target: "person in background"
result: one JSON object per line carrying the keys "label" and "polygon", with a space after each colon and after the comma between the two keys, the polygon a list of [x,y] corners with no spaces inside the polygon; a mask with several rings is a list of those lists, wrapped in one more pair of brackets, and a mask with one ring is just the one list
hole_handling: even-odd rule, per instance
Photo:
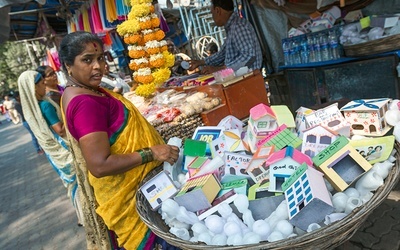
{"label": "person in background", "polygon": [[61,96],[64,90],[64,88],[58,84],[58,80],[56,72],[54,71],[52,67],[48,66],[40,66],[35,70],[40,73],[44,80],[44,84],[46,85],[46,95],[58,104],[60,104]]}
{"label": "person in background", "polygon": [[208,44],[207,45],[205,49],[205,53],[206,51],[207,56],[210,56],[218,52],[218,45],[216,43],[212,42]]}
{"label": "person in background", "polygon": [[123,94],[130,91],[130,88],[128,84],[117,74],[110,72],[110,68],[108,64],[106,62],[105,68],[105,72],[101,80],[101,82],[100,86],[107,89],[111,90],[116,93]]}
{"label": "person in background", "polygon": [[19,91],[18,91],[14,93],[15,100],[16,98],[15,108],[18,112],[20,115],[22,123],[23,126],[27,129],[31,136],[32,140],[32,142],[36,151],[39,155],[43,155],[44,153],[43,149],[40,146],[36,137],[30,128],[28,123],[26,121],[23,112],[22,107],[20,103],[20,98]]}
{"label": "person in background", "polygon": [[179,52],[178,48],[177,48],[172,40],[167,38],[166,40],[168,49],[169,52],[175,56],[175,61],[174,65],[171,69],[171,72],[172,76],[179,76],[187,74],[187,71],[181,65],[182,61],[190,61],[191,59],[188,55]]}
{"label": "person in background", "polygon": [[166,145],[163,139],[159,134],[147,121],[130,101],[119,94],[99,87],[103,75],[105,71],[105,61],[102,40],[94,34],[82,31],[78,31],[66,35],[61,42],[59,49],[59,55],[63,69],[67,72],[68,80],[62,99],[62,105],[69,141],[72,146],[78,168],[77,172],[81,187],[85,187],[85,195],[82,200],[86,202],[84,215],[92,220],[85,226],[87,237],[88,249],[103,249],[107,242],[107,229],[116,232],[119,246],[127,250],[142,249],[147,246],[153,248],[154,240],[162,241],[153,234],[141,220],[136,210],[136,193],[141,182],[148,173],[164,161],[174,164],[178,158],[179,148],[174,146]]}
{"label": "person in background", "polygon": [[234,10],[234,5],[232,0],[211,0],[212,5],[211,8],[212,18],[217,26],[223,26],[227,34],[226,39],[221,49],[217,53],[202,60],[191,60],[189,70],[194,70],[200,66],[204,66],[200,73],[207,74],[212,73],[227,68],[231,68],[235,71],[242,67],[247,66],[250,70],[261,69],[262,63],[262,52],[253,26],[245,19],[240,17]]}
{"label": "person in background", "polygon": [[3,106],[4,104],[5,109],[7,112],[9,117],[14,124],[18,124],[20,121],[20,116],[18,112],[15,108],[16,99],[12,98],[13,95],[11,94],[4,96]]}
{"label": "person in background", "polygon": [[67,195],[71,200],[77,214],[78,220],[78,225],[82,225],[86,222],[83,220],[81,204],[80,202],[81,190],[78,186],[73,157],[64,139],[65,131],[61,116],[59,105],[46,96],[46,86],[40,73],[33,71],[25,71],[18,77],[18,86],[23,113],[25,119],[38,141],[50,163],[53,168],[59,176],[67,190]]}

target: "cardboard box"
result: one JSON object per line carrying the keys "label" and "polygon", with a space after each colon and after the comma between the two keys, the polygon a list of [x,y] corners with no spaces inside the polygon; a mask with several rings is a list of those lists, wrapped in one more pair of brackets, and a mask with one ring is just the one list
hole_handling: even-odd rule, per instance
{"label": "cardboard box", "polygon": [[230,114],[230,112],[228,107],[226,104],[222,104],[210,110],[202,112],[201,115],[204,125],[209,126],[215,126],[225,117]]}
{"label": "cardboard box", "polygon": [[265,83],[260,71],[256,70],[249,75],[242,76],[240,80],[233,82],[227,82],[223,83],[224,88],[223,89],[228,107],[231,115],[232,115],[239,119],[243,119],[249,117],[249,110],[254,106],[260,103],[269,104]]}

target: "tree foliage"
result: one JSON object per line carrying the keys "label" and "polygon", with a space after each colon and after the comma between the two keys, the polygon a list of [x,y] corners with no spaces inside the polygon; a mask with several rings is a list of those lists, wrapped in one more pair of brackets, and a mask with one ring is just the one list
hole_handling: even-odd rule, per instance
{"label": "tree foliage", "polygon": [[27,70],[33,70],[39,65],[40,55],[44,50],[43,45],[36,43],[12,42],[7,42],[0,45],[0,97],[18,89],[18,78],[21,73]]}

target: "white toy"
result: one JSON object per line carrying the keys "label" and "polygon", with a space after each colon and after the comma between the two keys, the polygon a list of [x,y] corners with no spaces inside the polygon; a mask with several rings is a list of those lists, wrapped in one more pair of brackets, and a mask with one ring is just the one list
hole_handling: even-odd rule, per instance
{"label": "white toy", "polygon": [[252,215],[252,214],[251,210],[248,209],[249,205],[249,201],[246,195],[240,194],[239,193],[237,197],[234,201],[234,204],[238,210],[242,215],[243,222],[247,225],[248,228],[252,228],[254,221],[255,221]]}

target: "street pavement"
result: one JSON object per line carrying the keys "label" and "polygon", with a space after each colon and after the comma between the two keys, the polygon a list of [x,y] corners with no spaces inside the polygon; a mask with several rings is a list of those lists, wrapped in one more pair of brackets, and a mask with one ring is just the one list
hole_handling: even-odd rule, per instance
{"label": "street pavement", "polygon": [[[30,249],[35,250],[43,249],[50,250],[75,250],[86,249],[84,227],[77,227],[77,219],[75,211],[58,176],[52,168],[44,155],[37,155],[31,142],[30,135],[21,124],[16,125],[4,121],[0,126],[0,250],[26,250]],[[370,215],[350,240],[335,249],[338,250],[378,249],[387,250],[400,249],[400,184],[397,184],[396,188],[391,192],[386,200],[374,211]],[[5,119],[0,116],[0,120]]]}
{"label": "street pavement", "polygon": [[0,126],[0,250],[35,250],[46,249],[75,250],[86,249],[84,228],[77,225],[77,218],[74,208],[60,179],[49,163],[44,155],[38,155],[32,144],[30,134],[21,124],[15,125],[4,120]]}

